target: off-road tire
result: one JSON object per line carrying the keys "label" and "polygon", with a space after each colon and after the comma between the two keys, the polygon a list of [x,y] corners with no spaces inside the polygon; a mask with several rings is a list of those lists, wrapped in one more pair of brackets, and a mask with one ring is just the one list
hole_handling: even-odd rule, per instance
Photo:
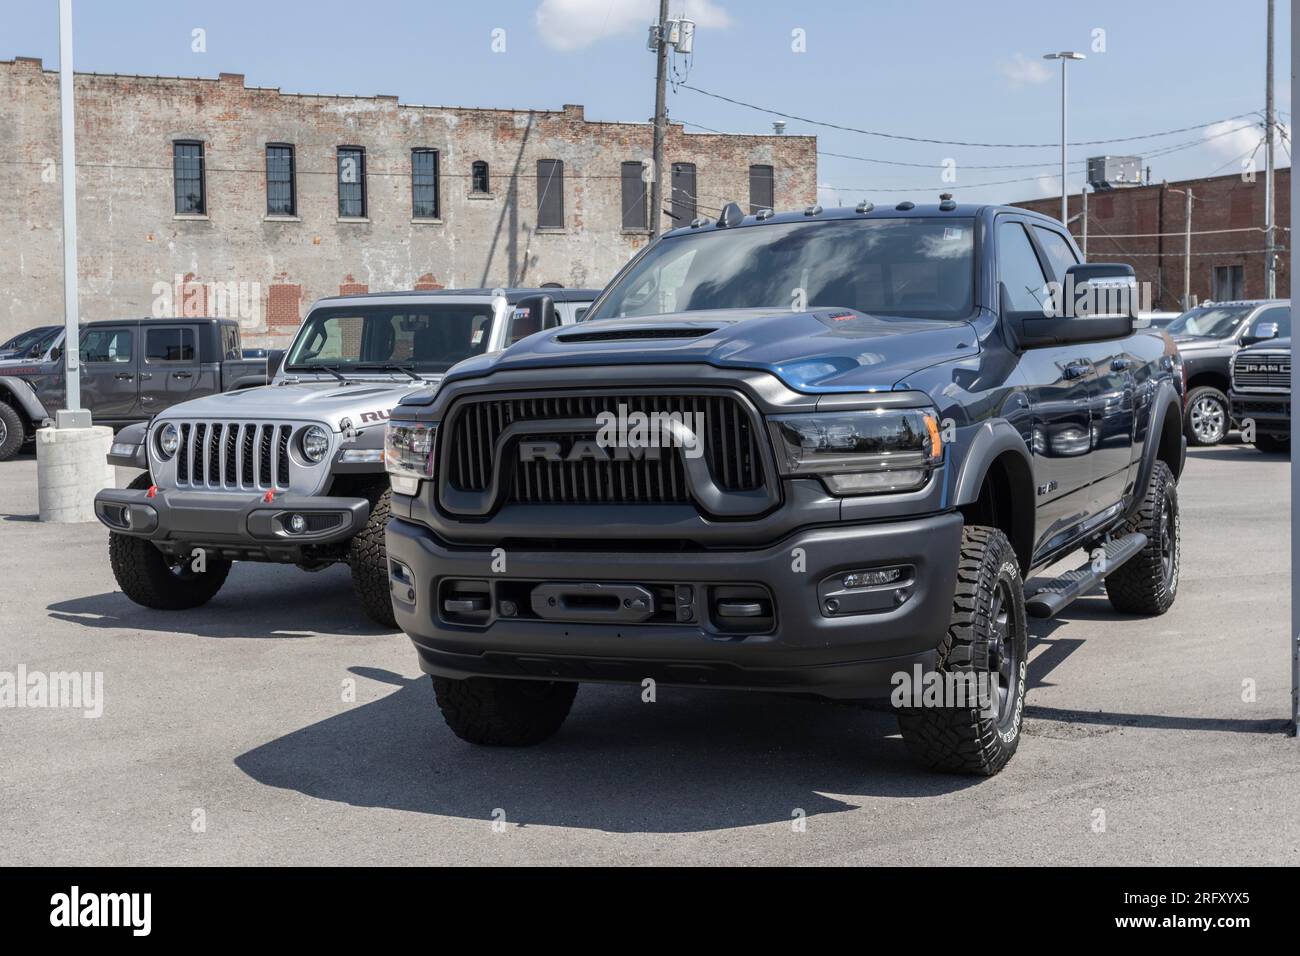
{"label": "off-road tire", "polygon": [[364,613],[377,624],[395,630],[397,626],[392,605],[385,542],[385,531],[390,512],[391,490],[384,481],[371,486],[364,492],[370,503],[370,513],[365,528],[350,541],[348,556],[354,590]]}
{"label": "off-road tire", "polygon": [[[1189,445],[1204,447],[1217,445],[1226,438],[1231,427],[1230,403],[1226,395],[1219,389],[1209,386],[1201,386],[1191,390],[1186,400],[1186,425],[1185,430]],[[1208,409],[1208,403],[1217,404],[1219,409],[1212,419],[1220,424],[1211,435],[1203,427],[1198,434],[1198,423],[1206,419],[1202,408]]]}
{"label": "off-road tire", "polygon": [[1289,437],[1272,434],[1257,434],[1253,444],[1257,450],[1267,453],[1289,453],[1291,443]]}
{"label": "off-road tire", "polygon": [[1180,552],[1180,523],[1176,480],[1166,462],[1156,461],[1145,495],[1137,513],[1127,521],[1126,530],[1144,533],[1148,542],[1138,554],[1110,573],[1105,580],[1106,592],[1112,606],[1118,611],[1135,614],[1158,615],[1165,613],[1174,603],[1178,587]]}
{"label": "off-road tire", "polygon": [[[196,573],[187,561],[180,567],[146,539],[110,532],[109,541],[110,564],[117,582],[123,593],[136,604],[156,610],[186,610],[204,605],[214,597],[224,584],[232,565],[231,561],[205,556],[205,571]],[[127,487],[134,490],[148,489],[152,481],[146,472],[134,479]]]}
{"label": "off-road tire", "polygon": [[26,432],[25,423],[21,415],[11,406],[4,402],[0,402],[0,462],[7,461],[19,453],[26,440]]}
{"label": "off-road tire", "polygon": [[897,715],[904,742],[915,757],[930,768],[945,772],[990,776],[1001,770],[1014,754],[1020,741],[1025,697],[1028,630],[1021,573],[1014,551],[1001,529],[968,525],[963,531],[951,621],[938,649],[938,673],[977,672],[1002,664],[1006,669],[1006,697],[995,715],[976,706],[900,708]]}
{"label": "off-road tire", "polygon": [[559,731],[571,708],[579,685],[575,683],[476,677],[460,680],[436,676],[431,677],[438,706],[448,726],[462,740],[482,746],[529,746],[543,742]]}

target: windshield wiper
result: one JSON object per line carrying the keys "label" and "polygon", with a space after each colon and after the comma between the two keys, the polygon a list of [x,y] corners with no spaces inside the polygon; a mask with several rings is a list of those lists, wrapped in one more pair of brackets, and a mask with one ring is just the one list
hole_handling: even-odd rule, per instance
{"label": "windshield wiper", "polygon": [[328,373],[335,377],[338,381],[344,384],[350,384],[347,378],[339,371],[338,367],[322,364],[309,364],[305,365],[289,366],[284,369],[288,372],[310,372],[323,371]]}
{"label": "windshield wiper", "polygon": [[367,363],[358,366],[358,368],[373,368],[388,371],[395,371],[403,373],[407,375],[415,381],[423,383],[424,379],[411,368],[397,364],[375,363]]}

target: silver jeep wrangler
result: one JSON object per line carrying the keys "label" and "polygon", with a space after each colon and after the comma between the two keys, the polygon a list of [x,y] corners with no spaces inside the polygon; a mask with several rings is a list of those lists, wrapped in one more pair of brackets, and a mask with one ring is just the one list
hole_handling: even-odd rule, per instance
{"label": "silver jeep wrangler", "polygon": [[173,610],[200,606],[217,594],[235,560],[287,563],[312,571],[340,561],[349,564],[360,605],[375,622],[395,627],[384,543],[390,496],[383,458],[384,426],[391,408],[412,391],[434,389],[451,366],[466,358],[500,350],[535,331],[577,320],[596,295],[590,290],[539,289],[479,290],[371,294],[325,298],[311,307],[271,385],[184,402],[117,434],[108,462],[144,470],[126,489],[104,489],[95,498],[95,514],[110,530],[110,560],[116,581],[129,599],[149,608]]}

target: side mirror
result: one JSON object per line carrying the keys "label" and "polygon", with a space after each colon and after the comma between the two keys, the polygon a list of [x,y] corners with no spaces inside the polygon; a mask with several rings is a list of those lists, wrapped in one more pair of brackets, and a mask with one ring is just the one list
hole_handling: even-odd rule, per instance
{"label": "side mirror", "polygon": [[506,344],[510,345],[531,334],[557,326],[559,321],[555,308],[554,300],[550,295],[541,294],[525,297],[517,301],[508,311],[510,323]]}
{"label": "side mirror", "polygon": [[282,349],[272,349],[267,352],[267,359],[266,374],[269,381],[278,373],[286,355],[286,350]]}
{"label": "side mirror", "polygon": [[[1131,335],[1138,310],[1137,283],[1133,267],[1122,263],[1075,264],[1068,268],[1062,284],[1053,290],[1053,298],[1043,309],[1027,312],[1010,311],[1003,305],[1003,319],[1013,343],[1023,349],[1105,340]],[[1004,285],[1000,297],[1003,303],[1008,301]]]}
{"label": "side mirror", "polygon": [[57,362],[63,359],[63,346],[55,346],[50,353],[50,361]]}
{"label": "side mirror", "polygon": [[1252,333],[1243,336],[1241,343],[1243,346],[1273,339],[1278,336],[1279,329],[1278,322],[1258,322]]}

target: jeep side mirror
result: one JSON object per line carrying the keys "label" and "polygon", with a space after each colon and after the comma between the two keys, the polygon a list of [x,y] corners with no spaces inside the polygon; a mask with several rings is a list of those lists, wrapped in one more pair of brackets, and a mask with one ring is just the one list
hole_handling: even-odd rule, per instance
{"label": "jeep side mirror", "polygon": [[508,346],[531,334],[554,327],[559,324],[553,297],[545,293],[521,298],[508,311],[510,323],[506,340]]}
{"label": "jeep side mirror", "polygon": [[1256,324],[1253,331],[1243,337],[1241,343],[1243,346],[1269,340],[1277,337],[1279,330],[1278,322],[1260,322]]}
{"label": "jeep side mirror", "polygon": [[63,350],[62,346],[55,346],[50,353],[50,361],[56,362],[61,360],[63,356]]}

